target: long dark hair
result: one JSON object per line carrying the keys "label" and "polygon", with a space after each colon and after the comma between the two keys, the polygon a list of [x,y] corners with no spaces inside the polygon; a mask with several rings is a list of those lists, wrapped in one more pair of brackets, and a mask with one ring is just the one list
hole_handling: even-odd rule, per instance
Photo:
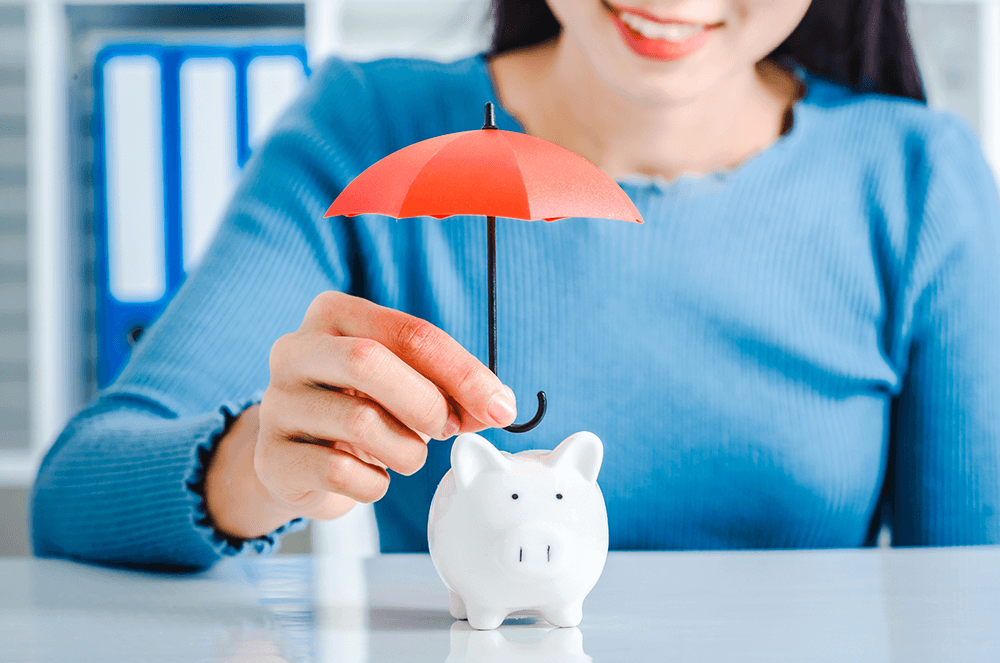
{"label": "long dark hair", "polygon": [[[874,92],[927,101],[907,27],[904,0],[813,0],[804,17],[791,35],[767,57],[799,65],[811,73],[863,92]],[[495,23],[491,53],[495,54],[539,43],[556,36],[562,28],[544,0],[493,0]]]}

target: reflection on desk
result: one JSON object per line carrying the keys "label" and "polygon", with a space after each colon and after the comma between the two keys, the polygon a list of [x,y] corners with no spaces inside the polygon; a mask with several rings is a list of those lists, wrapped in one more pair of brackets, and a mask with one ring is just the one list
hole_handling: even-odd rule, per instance
{"label": "reflection on desk", "polygon": [[465,622],[456,622],[450,629],[450,649],[447,663],[504,663],[508,662],[567,663],[588,663],[593,660],[583,652],[583,633],[577,628],[557,628],[538,621],[532,626],[510,626],[496,630],[476,631]]}
{"label": "reflection on desk", "polygon": [[384,555],[352,563],[304,556],[227,560],[205,573],[175,576],[105,568],[54,560],[0,559],[0,661],[222,661],[238,663],[481,661],[733,661],[754,658],[771,661],[1000,661],[1000,547],[936,549],[739,552],[611,553],[604,575],[585,603],[585,619],[578,629],[556,629],[531,614],[514,615],[497,631],[476,632],[448,615],[448,595],[426,555]]}

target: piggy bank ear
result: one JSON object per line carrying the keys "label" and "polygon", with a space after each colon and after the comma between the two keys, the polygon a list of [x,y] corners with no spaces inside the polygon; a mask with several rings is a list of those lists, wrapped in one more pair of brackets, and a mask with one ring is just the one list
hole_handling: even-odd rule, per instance
{"label": "piggy bank ear", "polygon": [[494,470],[507,471],[510,467],[510,462],[491,444],[482,436],[472,433],[465,433],[458,436],[453,444],[451,452],[451,459],[452,469],[458,486],[462,489],[468,488],[477,476],[484,471]]}
{"label": "piggy bank ear", "polygon": [[590,483],[596,482],[603,458],[603,445],[601,441],[595,434],[584,431],[573,434],[556,447],[549,455],[548,460],[549,466],[561,470],[571,470],[577,472]]}

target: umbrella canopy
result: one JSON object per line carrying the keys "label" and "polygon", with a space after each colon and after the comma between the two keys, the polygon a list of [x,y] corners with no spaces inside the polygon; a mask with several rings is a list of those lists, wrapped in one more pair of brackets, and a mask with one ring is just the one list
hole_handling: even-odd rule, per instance
{"label": "umbrella canopy", "polygon": [[593,164],[572,152],[542,139],[516,132],[472,130],[435,137],[403,148],[378,161],[358,176],[331,205],[325,216],[371,213],[403,218],[426,216],[441,218],[454,215],[485,215],[527,220],[554,220],[571,217],[605,218],[642,223],[642,217],[632,202],[612,178]]}
{"label": "umbrella canopy", "polygon": [[[495,221],[497,216],[516,219],[552,221],[572,217],[604,218],[643,223],[641,215],[628,197],[613,179],[592,163],[570,151],[542,139],[520,133],[499,130],[495,125],[493,104],[487,103],[483,129],[449,134],[422,141],[396,151],[372,165],[350,183],[327,210],[325,217],[379,214],[397,218],[428,217],[441,218],[456,215],[483,215],[487,216],[489,319],[489,367],[496,374],[496,288]],[[538,391],[538,411],[528,423],[505,427],[509,432],[525,432],[537,426],[546,411],[546,393]]]}

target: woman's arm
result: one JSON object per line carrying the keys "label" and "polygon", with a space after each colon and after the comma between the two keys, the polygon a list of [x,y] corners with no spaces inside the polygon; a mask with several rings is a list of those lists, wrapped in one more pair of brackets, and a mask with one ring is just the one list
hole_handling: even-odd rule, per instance
{"label": "woman's arm", "polygon": [[899,297],[902,313],[897,322],[898,337],[907,353],[899,359],[906,367],[902,390],[893,405],[886,494],[893,545],[951,545],[1000,543],[1000,207],[994,182],[974,135],[958,121],[949,121],[928,142],[925,163],[918,166],[912,212],[916,212],[908,240],[906,275]]}
{"label": "woman's arm", "polygon": [[204,467],[215,442],[245,408],[258,401],[268,382],[268,356],[274,340],[298,327],[313,298],[325,290],[351,291],[355,250],[349,223],[342,219],[323,219],[326,208],[347,180],[380,149],[359,74],[347,63],[332,62],[316,73],[303,98],[284,116],[275,133],[250,162],[217,236],[198,270],[190,276],[159,320],[143,335],[121,377],[69,423],[42,463],[33,491],[30,513],[35,554],[109,562],[181,567],[203,567],[246,548],[268,550],[283,529],[249,542],[226,538],[210,525],[202,497]]}

